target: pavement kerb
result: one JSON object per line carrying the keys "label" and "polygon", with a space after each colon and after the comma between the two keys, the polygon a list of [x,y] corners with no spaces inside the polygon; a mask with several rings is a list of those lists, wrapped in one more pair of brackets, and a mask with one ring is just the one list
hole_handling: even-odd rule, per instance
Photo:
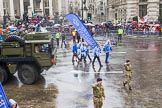
{"label": "pavement kerb", "polygon": [[154,37],[150,37],[142,36],[132,35],[128,35],[126,36],[122,36],[125,38],[138,39],[142,39],[140,38],[145,39],[160,39],[161,41],[162,37],[156,37],[158,36]]}

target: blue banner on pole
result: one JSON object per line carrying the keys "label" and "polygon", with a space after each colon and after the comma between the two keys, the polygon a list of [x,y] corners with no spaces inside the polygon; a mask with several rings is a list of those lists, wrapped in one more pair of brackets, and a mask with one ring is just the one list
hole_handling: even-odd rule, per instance
{"label": "blue banner on pole", "polygon": [[68,14],[65,16],[77,31],[84,40],[93,48],[95,48],[97,44],[90,32],[88,30],[77,15],[73,13],[69,13],[71,14]]}
{"label": "blue banner on pole", "polygon": [[3,87],[0,81],[0,108],[10,108],[10,105],[7,98],[3,89]]}

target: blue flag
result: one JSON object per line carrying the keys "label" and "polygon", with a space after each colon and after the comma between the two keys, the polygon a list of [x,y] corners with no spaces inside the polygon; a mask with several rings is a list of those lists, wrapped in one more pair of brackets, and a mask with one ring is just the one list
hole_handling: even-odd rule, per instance
{"label": "blue flag", "polygon": [[0,108],[10,108],[10,105],[7,98],[3,89],[3,87],[0,81]]}
{"label": "blue flag", "polygon": [[91,34],[82,22],[76,14],[72,13],[68,14],[65,16],[77,31],[84,40],[93,48],[95,48],[97,44],[95,40],[94,39]]}

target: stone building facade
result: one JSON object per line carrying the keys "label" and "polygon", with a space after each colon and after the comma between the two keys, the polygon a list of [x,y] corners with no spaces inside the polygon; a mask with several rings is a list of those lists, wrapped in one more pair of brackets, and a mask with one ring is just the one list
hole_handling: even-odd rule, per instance
{"label": "stone building facade", "polygon": [[97,7],[96,9],[97,5],[96,2],[97,4],[96,0],[87,0],[87,6],[88,12],[86,13],[91,14],[91,20],[95,21],[97,17]]}
{"label": "stone building facade", "polygon": [[108,8],[108,20],[112,20],[116,19],[123,22],[131,21],[134,16],[138,16],[142,18],[142,16],[143,18],[146,14],[148,18],[148,21],[156,21],[159,15],[162,15],[162,0],[108,0],[107,4]]}
{"label": "stone building facade", "polygon": [[56,11],[57,13],[58,11],[58,0],[0,0],[0,19],[2,20],[4,15],[9,15],[12,20],[15,16],[19,16],[21,19],[23,15],[25,13],[23,12],[28,12],[30,18],[32,14],[32,13],[36,13],[42,15],[46,14],[50,16],[51,17],[53,17]]}

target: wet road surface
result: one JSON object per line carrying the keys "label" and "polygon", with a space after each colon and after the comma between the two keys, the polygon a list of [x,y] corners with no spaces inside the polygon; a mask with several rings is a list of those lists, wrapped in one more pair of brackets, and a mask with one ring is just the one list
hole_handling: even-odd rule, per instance
{"label": "wet road surface", "polygon": [[[95,68],[96,72],[95,73],[93,68],[91,64],[83,64],[79,64],[77,68],[77,64],[74,65],[76,66],[72,66],[71,59],[71,52],[67,51],[59,54],[58,61],[57,65],[52,68],[49,70],[49,74],[55,74],[54,76],[50,75],[51,77],[50,82],[53,77],[53,81],[58,88],[59,91],[57,101],[57,107],[60,108],[91,108],[93,107],[92,94],[92,85],[96,80],[96,78],[101,77],[103,78],[103,84],[105,88],[106,100],[105,99],[103,108],[112,108],[119,107],[123,107],[124,103],[124,100],[122,96],[118,91],[120,90],[120,81],[119,81],[122,74],[120,73],[109,74],[109,70],[111,72],[116,69],[117,70],[120,72],[121,68],[120,63],[116,63],[115,59],[114,62],[110,60],[110,62],[114,63],[115,64],[109,65],[104,64],[104,67],[100,69],[100,72],[98,72],[99,68],[98,64],[96,61]],[[125,55],[122,54],[120,57]],[[103,58],[102,56],[102,61],[104,61]],[[107,68],[111,68],[112,69],[107,69]],[[117,60],[117,55],[116,58]]]}
{"label": "wet road surface", "polygon": [[[123,43],[113,47],[113,51],[110,56],[109,64],[102,63],[103,67],[100,69],[97,60],[95,64],[95,68],[92,68],[92,64],[88,62],[86,65],[80,63],[79,65],[75,64],[73,67],[71,60],[71,49],[58,49],[57,58],[57,64],[52,67],[49,71],[42,73],[42,77],[40,79],[36,84],[32,85],[24,85],[15,77],[7,83],[4,87],[8,98],[14,98],[19,104],[23,108],[84,108],[93,108],[92,91],[92,84],[97,80],[95,79],[99,77],[103,78],[103,84],[105,91],[106,98],[104,102],[103,108],[161,108],[162,92],[161,94],[162,86],[162,69],[161,44],[161,40],[156,40],[150,41],[150,40],[124,39]],[[132,63],[133,71],[133,83],[132,81],[133,88],[133,92],[128,92],[127,88],[123,88],[122,83],[122,66],[126,59],[130,59]],[[103,45],[103,38],[100,37],[96,39]],[[104,53],[101,56],[101,61],[104,61]],[[93,57],[91,52],[92,59]]]}

